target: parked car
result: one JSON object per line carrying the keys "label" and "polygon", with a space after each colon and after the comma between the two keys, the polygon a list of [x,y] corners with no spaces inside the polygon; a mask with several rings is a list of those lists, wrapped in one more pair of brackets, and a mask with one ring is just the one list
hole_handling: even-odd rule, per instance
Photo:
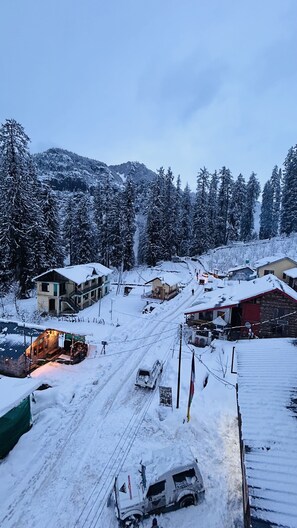
{"label": "parked car", "polygon": [[158,360],[156,360],[151,368],[145,366],[140,368],[137,373],[136,378],[135,385],[139,387],[153,389],[155,388],[159,377],[160,377],[163,370],[163,364]]}
{"label": "parked car", "polygon": [[[165,451],[164,465],[157,454],[153,453],[154,457],[160,464],[161,473],[156,477],[156,464],[149,465],[140,464],[140,467],[135,467],[120,473],[115,480],[112,496],[112,501],[115,507],[115,512],[121,527],[137,527],[142,519],[151,515],[199,504],[203,500],[205,491],[201,474],[196,459],[187,451],[187,462],[183,464],[181,458],[176,459],[174,452],[174,447],[165,450],[159,450],[158,453]],[[167,465],[168,471],[162,472]],[[169,456],[171,460],[167,461]]]}

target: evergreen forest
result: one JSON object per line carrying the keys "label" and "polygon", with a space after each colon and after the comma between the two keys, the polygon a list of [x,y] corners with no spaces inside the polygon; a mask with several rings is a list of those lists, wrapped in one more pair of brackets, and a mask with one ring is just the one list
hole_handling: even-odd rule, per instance
{"label": "evergreen forest", "polygon": [[29,146],[30,140],[21,124],[10,118],[0,127],[0,248],[1,252],[0,273],[0,293],[5,294],[13,285],[17,290],[17,297],[25,298],[34,284],[33,278],[45,270],[69,264],[79,264],[89,262],[100,262],[108,267],[129,270],[138,262],[153,266],[160,260],[170,260],[174,256],[192,256],[201,254],[213,248],[238,241],[249,241],[258,237],[264,239],[280,235],[286,236],[297,230],[297,145],[289,150],[282,169],[277,166],[273,167],[270,179],[265,183],[262,194],[259,235],[255,232],[254,217],[256,203],[262,193],[256,173],[252,172],[247,181],[241,173],[236,178],[226,166],[211,174],[205,166],[198,171],[196,189],[191,190],[188,184],[182,189],[180,175],[175,177],[171,169],[160,168],[151,182],[139,182],[129,173],[123,184],[115,183],[107,172],[94,186],[80,185],[72,191],[64,192],[38,177],[34,158],[30,153]]}

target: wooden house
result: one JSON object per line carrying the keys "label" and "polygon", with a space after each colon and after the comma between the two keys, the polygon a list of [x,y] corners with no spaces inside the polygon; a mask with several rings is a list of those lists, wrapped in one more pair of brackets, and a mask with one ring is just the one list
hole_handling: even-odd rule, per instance
{"label": "wooden house", "polygon": [[57,315],[65,313],[75,313],[95,303],[109,292],[110,286],[109,277],[113,271],[99,263],[85,264],[52,269],[38,276],[34,279],[37,284],[37,297],[38,311]]}
{"label": "wooden house", "polygon": [[186,321],[190,326],[210,325],[219,317],[225,320],[230,338],[248,337],[251,332],[255,335],[261,337],[297,337],[297,293],[282,281],[270,275],[247,282],[227,286],[213,291],[206,294],[185,311]]}
{"label": "wooden house", "polygon": [[18,377],[23,377],[27,376],[29,372],[48,361],[55,359],[63,352],[69,355],[70,359],[79,352],[78,348],[82,345],[84,349],[88,346],[85,343],[85,336],[79,336],[72,334],[68,334],[63,331],[50,328],[35,327],[31,325],[15,322],[2,320],[0,323],[0,373],[3,374]]}
{"label": "wooden house", "polygon": [[165,300],[169,300],[176,296],[179,292],[179,278],[176,274],[170,273],[166,273],[161,276],[156,277],[145,283],[152,285],[152,290],[149,296],[156,299]]}
{"label": "wooden house", "polygon": [[28,432],[32,425],[31,412],[31,400],[30,396],[35,389],[40,385],[40,380],[28,378],[22,380],[14,378],[1,376],[0,381],[0,459],[5,457],[9,452],[17,443],[19,439],[24,433]]}
{"label": "wooden house", "polygon": [[262,277],[269,274],[273,274],[280,279],[283,279],[283,275],[284,271],[293,268],[297,267],[297,262],[291,258],[286,256],[276,255],[277,256],[266,257],[260,260],[255,263],[255,268],[257,272],[257,277]]}

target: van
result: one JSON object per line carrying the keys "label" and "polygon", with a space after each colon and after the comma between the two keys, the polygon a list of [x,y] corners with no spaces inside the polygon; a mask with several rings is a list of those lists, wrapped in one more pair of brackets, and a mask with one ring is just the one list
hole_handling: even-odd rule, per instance
{"label": "van", "polygon": [[[113,500],[116,514],[120,527],[136,527],[143,518],[197,504],[203,500],[205,491],[201,474],[196,460],[192,455],[190,449],[184,452],[187,459],[176,458],[174,446],[166,449],[158,450],[158,454],[154,455],[152,464],[141,464],[137,467],[122,472],[116,477],[113,490]],[[167,471],[163,472],[166,467]]]}

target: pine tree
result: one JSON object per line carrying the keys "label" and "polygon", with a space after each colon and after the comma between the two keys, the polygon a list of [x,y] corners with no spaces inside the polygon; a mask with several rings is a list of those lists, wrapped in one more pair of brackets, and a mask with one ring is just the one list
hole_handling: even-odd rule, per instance
{"label": "pine tree", "polygon": [[173,174],[171,168],[169,167],[166,173],[163,177],[164,178],[162,204],[163,227],[162,231],[163,253],[163,260],[171,260],[172,254],[176,252],[176,248],[175,233],[174,231],[175,227],[175,189],[173,183]]}
{"label": "pine tree", "polygon": [[[109,265],[118,268],[122,267],[123,259],[124,233],[124,227],[123,223],[124,219],[124,211],[123,211],[121,195],[120,191],[114,191],[112,200],[107,207],[107,215],[108,219],[107,232],[108,236],[107,239],[108,243],[109,261]],[[133,246],[132,249],[133,252]]]}
{"label": "pine tree", "polygon": [[104,213],[103,208],[104,204],[103,191],[103,186],[99,180],[94,191],[94,201],[93,205],[94,209],[94,218],[97,228],[97,232],[96,249],[98,256],[97,260],[103,263],[103,255],[104,253],[103,248],[102,235],[102,231],[104,231],[103,225],[104,217]]}
{"label": "pine tree", "polygon": [[69,261],[70,265],[73,265],[75,256],[74,254],[75,248],[74,232],[75,214],[75,193],[68,198],[65,210],[65,214],[64,219],[62,231],[64,242],[64,249],[66,254],[69,254]]}
{"label": "pine tree", "polygon": [[255,173],[253,171],[247,183],[246,192],[246,199],[244,211],[242,219],[241,228],[241,239],[245,241],[251,240],[254,235],[254,217],[256,201],[260,194],[260,185]]}
{"label": "pine tree", "polygon": [[[28,291],[32,284],[32,277],[38,265],[34,266],[34,259],[31,254],[32,250],[32,241],[36,232],[37,219],[36,214],[39,209],[34,187],[35,182],[31,168],[31,158],[28,146],[29,138],[20,124],[12,119],[7,121],[1,126],[0,133],[0,247],[2,259],[0,272],[7,284],[13,279],[19,284],[19,297],[26,297]],[[32,224],[32,217],[36,218]]]}
{"label": "pine tree", "polygon": [[272,234],[273,216],[273,188],[271,180],[268,180],[265,184],[263,189],[261,210],[260,217],[260,224],[259,239],[266,239],[271,238]]}
{"label": "pine tree", "polygon": [[181,224],[181,235],[180,250],[180,254],[185,256],[189,256],[192,243],[193,209],[191,197],[191,193],[189,185],[187,184],[184,190],[182,198]]}
{"label": "pine tree", "polygon": [[96,225],[93,218],[93,211],[91,206],[89,193],[79,192],[75,194],[73,201],[73,214],[72,237],[73,242],[72,253],[72,264],[83,264],[93,262],[96,260],[96,248],[95,244],[96,232]]}
{"label": "pine tree", "polygon": [[193,237],[192,254],[201,254],[209,248],[208,223],[208,199],[209,179],[210,175],[205,167],[199,171],[197,178],[197,184],[196,197],[194,206],[193,223]]}
{"label": "pine tree", "polygon": [[220,184],[218,194],[218,209],[217,232],[217,242],[219,245],[223,245],[227,244],[228,240],[228,218],[231,200],[232,191],[233,187],[233,181],[232,176],[230,170],[223,166],[219,173]]}
{"label": "pine tree", "polygon": [[297,231],[297,144],[295,147],[291,147],[288,152],[284,165],[285,167],[283,181],[281,215],[281,232],[287,235]]}
{"label": "pine tree", "polygon": [[133,182],[131,177],[129,175],[126,180],[123,195],[123,263],[123,269],[128,270],[132,268],[135,263],[134,246],[134,237],[136,228],[135,221],[135,191]]}
{"label": "pine tree", "polygon": [[[114,221],[112,217],[113,215],[112,211],[112,207],[114,204],[114,200],[115,192],[111,184],[109,173],[106,178],[102,187],[102,191],[101,198],[102,196],[101,205],[102,213],[100,216],[101,223],[99,233],[99,240],[100,244],[99,249],[100,260],[105,266],[109,267],[111,264],[110,257],[112,249],[111,231],[112,231]],[[98,224],[98,218],[97,220],[97,226]],[[98,208],[95,210],[98,211]]]}
{"label": "pine tree", "polygon": [[208,225],[209,247],[212,248],[217,245],[217,210],[218,204],[217,206],[218,194],[218,176],[216,170],[211,178],[210,182],[208,198]]}
{"label": "pine tree", "polygon": [[49,186],[44,185],[40,192],[45,234],[44,233],[43,244],[45,252],[45,269],[58,267],[63,265],[63,254],[61,236],[60,218],[59,217],[58,204],[55,195]]}
{"label": "pine tree", "polygon": [[175,202],[174,221],[173,225],[174,231],[174,244],[176,251],[176,255],[180,255],[182,236],[182,200],[181,179],[179,174],[177,180],[175,194]]}
{"label": "pine tree", "polygon": [[163,258],[164,238],[163,211],[163,205],[162,198],[164,195],[164,170],[162,167],[158,172],[156,179],[152,184],[148,207],[146,231],[146,261],[148,265],[155,266],[157,261]]}
{"label": "pine tree", "polygon": [[282,172],[280,168],[279,170],[276,164],[272,172],[271,180],[271,184],[273,196],[272,215],[271,236],[274,237],[278,235],[279,229],[280,217],[281,195],[281,186]]}
{"label": "pine tree", "polygon": [[240,239],[241,226],[245,207],[246,195],[246,186],[244,178],[240,173],[233,186],[231,199],[228,216],[228,241],[236,241]]}

